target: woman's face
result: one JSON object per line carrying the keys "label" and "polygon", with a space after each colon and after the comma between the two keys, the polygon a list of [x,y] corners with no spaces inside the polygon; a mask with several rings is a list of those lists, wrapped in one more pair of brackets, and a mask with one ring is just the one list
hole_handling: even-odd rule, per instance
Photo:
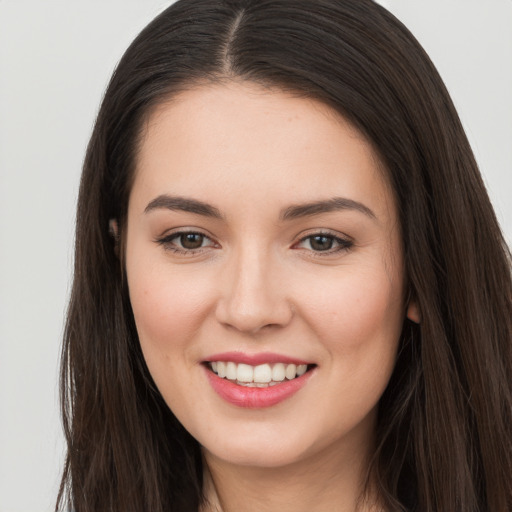
{"label": "woman's face", "polygon": [[400,232],[394,200],[372,148],[357,130],[321,103],[248,84],[202,86],[182,93],[157,109],[149,119],[141,144],[129,206],[126,245],[126,267],[131,301],[143,354],[155,382],[171,410],[211,457],[230,463],[274,468],[327,453],[356,454],[369,449],[375,425],[376,406],[393,370],[399,337],[406,312],[403,299],[404,279]]}

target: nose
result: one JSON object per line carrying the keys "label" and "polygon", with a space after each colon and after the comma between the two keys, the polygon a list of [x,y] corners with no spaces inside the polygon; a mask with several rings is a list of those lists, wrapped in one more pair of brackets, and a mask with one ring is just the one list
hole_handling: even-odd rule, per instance
{"label": "nose", "polygon": [[283,275],[280,271],[279,266],[272,258],[255,250],[246,250],[227,261],[220,278],[220,295],[216,309],[216,319],[225,326],[247,334],[256,334],[265,329],[283,327],[289,323],[293,316],[293,309],[291,301],[287,298],[287,289]]}

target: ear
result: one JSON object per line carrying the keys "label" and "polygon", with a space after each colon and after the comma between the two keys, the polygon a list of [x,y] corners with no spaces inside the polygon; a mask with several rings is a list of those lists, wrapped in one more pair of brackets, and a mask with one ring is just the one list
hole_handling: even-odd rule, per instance
{"label": "ear", "polygon": [[421,321],[421,313],[416,301],[417,300],[411,299],[410,299],[408,303],[407,308],[406,315],[408,319],[415,323],[419,324]]}
{"label": "ear", "polygon": [[113,218],[112,217],[109,221],[109,233],[116,241],[119,237],[119,235],[118,224],[117,219]]}
{"label": "ear", "polygon": [[117,257],[119,257],[119,229],[117,219],[113,218],[109,220],[109,233],[115,241],[114,251]]}

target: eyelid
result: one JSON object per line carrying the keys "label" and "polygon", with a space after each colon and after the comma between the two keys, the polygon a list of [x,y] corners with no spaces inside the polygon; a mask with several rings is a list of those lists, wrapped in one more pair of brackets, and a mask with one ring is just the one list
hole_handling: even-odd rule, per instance
{"label": "eyelid", "polygon": [[[213,237],[201,229],[193,227],[179,227],[165,232],[161,235],[155,238],[154,242],[164,247],[164,249],[180,254],[187,255],[194,255],[204,251],[206,249],[213,247],[220,247]],[[199,235],[212,242],[206,246],[202,246],[196,249],[187,249],[179,246],[172,243],[173,240],[187,234]]]}
{"label": "eyelid", "polygon": [[[352,238],[344,234],[326,229],[314,229],[309,231],[306,233],[301,233],[300,238],[292,246],[293,249],[303,249],[318,257],[332,255],[344,251],[350,250],[354,244]],[[338,247],[329,249],[324,251],[316,251],[312,249],[306,249],[297,246],[305,241],[316,236],[320,236],[332,238],[338,245]]]}
{"label": "eyelid", "polygon": [[[164,247],[164,249],[172,251],[179,254],[188,255],[194,255],[210,248],[219,248],[220,246],[211,235],[206,233],[203,229],[192,227],[179,227],[165,232],[161,235],[155,238],[154,242]],[[329,256],[341,252],[350,250],[354,244],[352,238],[344,234],[326,229],[312,229],[305,233],[301,233],[297,241],[292,244],[291,248],[296,250],[303,249],[316,257]],[[172,243],[174,239],[187,234],[200,235],[210,242],[208,245],[199,247],[195,249],[190,249],[184,248]],[[299,247],[299,245],[316,236],[332,238],[337,245],[336,247],[324,250],[316,250]]]}

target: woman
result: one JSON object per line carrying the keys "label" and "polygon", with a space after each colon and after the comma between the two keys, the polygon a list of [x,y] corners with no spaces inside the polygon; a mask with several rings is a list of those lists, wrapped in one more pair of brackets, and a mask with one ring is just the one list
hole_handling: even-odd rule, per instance
{"label": "woman", "polygon": [[107,90],[87,152],[78,204],[75,277],[65,336],[62,383],[68,454],[57,509],[66,498],[75,511],[237,511],[241,510],[504,511],[512,509],[512,327],[512,291],[509,255],[458,116],[435,69],[412,35],[384,9],[370,1],[326,0],[181,0],[165,11],[138,36],[122,59]]}

